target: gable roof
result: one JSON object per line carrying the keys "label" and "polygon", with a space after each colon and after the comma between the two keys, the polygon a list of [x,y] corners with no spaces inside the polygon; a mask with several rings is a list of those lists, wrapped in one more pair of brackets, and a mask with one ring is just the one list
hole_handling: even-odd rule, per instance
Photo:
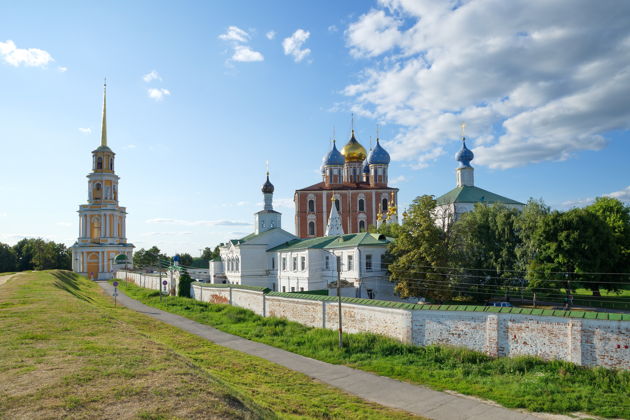
{"label": "gable roof", "polygon": [[350,234],[303,239],[298,239],[292,240],[268,250],[273,252],[278,251],[285,251],[311,249],[331,249],[352,247],[365,246],[383,246],[388,244],[393,240],[382,235],[363,232],[364,233]]}
{"label": "gable roof", "polygon": [[294,235],[286,231],[281,228],[275,228],[256,234],[255,232],[245,236],[239,239],[231,239],[229,242],[233,245],[237,246],[261,237],[271,232],[275,232],[279,231],[291,236],[294,237]]}
{"label": "gable roof", "polygon": [[515,205],[523,205],[525,204],[499,195],[475,186],[460,186],[462,187],[457,187],[436,199],[437,205],[442,205],[456,203],[485,203],[492,204],[497,203]]}

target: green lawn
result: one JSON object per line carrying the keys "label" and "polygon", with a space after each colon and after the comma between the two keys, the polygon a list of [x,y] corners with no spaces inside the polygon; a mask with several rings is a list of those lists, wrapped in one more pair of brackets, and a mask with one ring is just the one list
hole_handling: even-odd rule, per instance
{"label": "green lawn", "polygon": [[0,419],[27,418],[127,418],[150,419],[183,418],[201,419],[212,418],[370,418],[374,419],[407,418],[412,416],[364,401],[272,363],[219,346],[143,315],[119,306],[114,308],[112,300],[95,284],[68,271],[21,273],[0,287]]}
{"label": "green lawn", "polygon": [[186,298],[171,297],[160,299],[157,291],[148,290],[121,281],[118,287],[130,296],[146,304],[181,315],[224,331],[330,363],[343,364],[398,379],[426,385],[439,390],[452,390],[493,400],[507,407],[557,413],[584,412],[600,416],[630,418],[630,372],[609,370],[601,368],[583,368],[570,363],[556,361],[548,362],[532,357],[504,358],[494,359],[473,351],[435,346],[421,347],[405,345],[391,339],[370,334],[358,334],[346,335],[345,349],[337,349],[338,340],[336,331],[308,327],[281,319],[261,317],[248,310],[229,306],[203,303]]}

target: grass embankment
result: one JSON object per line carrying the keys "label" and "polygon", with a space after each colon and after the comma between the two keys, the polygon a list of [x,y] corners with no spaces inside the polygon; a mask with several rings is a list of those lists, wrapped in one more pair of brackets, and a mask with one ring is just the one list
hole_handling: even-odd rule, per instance
{"label": "grass embankment", "polygon": [[336,331],[308,327],[281,319],[261,317],[248,310],[229,306],[204,303],[185,298],[171,297],[160,299],[158,292],[138,287],[130,283],[120,282],[119,288],[131,297],[151,306],[175,313],[227,332],[327,362],[346,365],[398,379],[426,385],[439,390],[451,390],[493,400],[507,407],[554,413],[569,413],[579,411],[601,416],[630,418],[630,372],[616,371],[599,368],[583,368],[570,363],[557,361],[548,362],[532,357],[504,358],[494,359],[474,351],[436,346],[419,347],[401,344],[395,340],[371,334],[347,334],[344,350],[337,349],[338,339]]}
{"label": "grass embankment", "polygon": [[53,271],[19,274],[0,287],[0,418],[141,418],[146,419],[169,418],[349,418],[408,418],[412,416],[363,401],[272,363],[219,346],[143,315],[120,307],[114,308],[111,298],[104,295],[98,285],[68,272]]}

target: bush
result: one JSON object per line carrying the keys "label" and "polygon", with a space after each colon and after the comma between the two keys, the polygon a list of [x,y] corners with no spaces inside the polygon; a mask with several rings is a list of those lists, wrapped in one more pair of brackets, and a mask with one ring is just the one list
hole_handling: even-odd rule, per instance
{"label": "bush", "polygon": [[193,280],[185,270],[181,275],[179,280],[178,291],[178,296],[183,297],[190,297],[191,284],[193,283]]}

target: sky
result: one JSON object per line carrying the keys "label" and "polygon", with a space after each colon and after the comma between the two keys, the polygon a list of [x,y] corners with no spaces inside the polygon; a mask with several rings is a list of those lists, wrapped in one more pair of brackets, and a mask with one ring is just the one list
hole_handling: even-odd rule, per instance
{"label": "sky", "polygon": [[630,203],[630,24],[630,2],[585,0],[349,1],[287,1],[171,2],[160,1],[64,2],[2,2],[0,13],[0,242],[12,244],[25,237],[39,237],[72,245],[78,236],[78,207],[87,201],[87,175],[91,169],[91,153],[100,143],[103,79],[107,78],[108,145],[116,152],[120,205],[127,207],[127,237],[139,249],[156,245],[165,253],[188,252],[197,257],[203,248],[251,233],[254,213],[262,208],[262,192],[267,160],[275,189],[274,207],[283,213],[283,228],[294,232],[293,191],[320,182],[319,167],[334,135],[340,147],[349,139],[352,113],[358,140],[368,149],[379,125],[382,144],[391,153],[390,183],[399,188],[399,208],[405,208],[419,194],[441,195],[455,187],[455,154],[461,146],[460,125],[466,123],[467,145],[474,151],[475,183],[480,187],[525,203],[529,198],[541,199],[557,210],[587,205],[597,196],[610,195]]}

